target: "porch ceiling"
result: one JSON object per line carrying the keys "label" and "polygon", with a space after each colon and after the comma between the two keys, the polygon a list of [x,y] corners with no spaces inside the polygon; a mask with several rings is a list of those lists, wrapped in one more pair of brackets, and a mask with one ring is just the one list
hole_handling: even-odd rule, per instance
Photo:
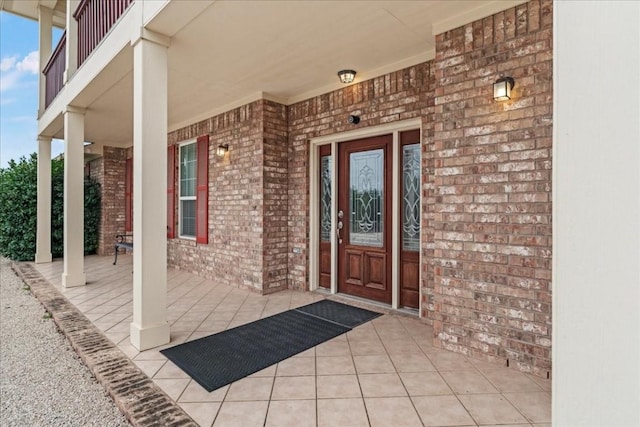
{"label": "porch ceiling", "polygon": [[[146,25],[150,29],[170,36],[169,61],[169,129],[174,130],[262,97],[289,104],[342,87],[336,75],[339,70],[349,68],[357,71],[356,82],[364,80],[434,58],[435,34],[510,7],[523,1],[446,0],[435,1],[216,1],[204,6],[190,17],[175,19],[179,6],[166,6]],[[86,139],[111,145],[123,146],[132,145],[132,68],[131,49],[127,48],[127,60],[109,66],[105,71],[118,76],[99,88],[86,88],[95,95],[81,95],[87,108]]]}

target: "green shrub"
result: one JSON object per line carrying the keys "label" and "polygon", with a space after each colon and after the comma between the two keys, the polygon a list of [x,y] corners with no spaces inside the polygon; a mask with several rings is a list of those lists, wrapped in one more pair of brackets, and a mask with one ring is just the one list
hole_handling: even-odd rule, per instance
{"label": "green shrub", "polygon": [[[28,261],[34,259],[36,248],[37,204],[37,157],[35,153],[28,158],[23,157],[17,162],[10,160],[7,168],[0,168],[0,254],[17,261]],[[64,160],[52,160],[51,168],[52,174],[52,216],[51,220],[52,256],[59,257],[63,255],[63,218]],[[92,179],[85,179],[84,189],[85,193],[85,223],[84,250],[85,254],[95,253],[98,245],[98,238],[101,202],[101,191],[99,183]]]}

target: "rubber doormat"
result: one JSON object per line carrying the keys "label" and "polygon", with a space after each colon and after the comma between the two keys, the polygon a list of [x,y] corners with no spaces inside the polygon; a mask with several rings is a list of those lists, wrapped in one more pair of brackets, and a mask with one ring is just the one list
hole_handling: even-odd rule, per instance
{"label": "rubber doormat", "polygon": [[160,352],[189,375],[204,388],[210,392],[238,380],[349,331],[356,326],[381,315],[377,313],[328,300],[324,300],[272,316],[212,335],[172,347]]}

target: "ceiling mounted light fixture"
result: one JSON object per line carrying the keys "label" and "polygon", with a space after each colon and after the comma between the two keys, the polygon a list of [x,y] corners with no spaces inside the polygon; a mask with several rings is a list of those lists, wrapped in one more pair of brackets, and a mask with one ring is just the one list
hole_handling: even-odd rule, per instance
{"label": "ceiling mounted light fixture", "polygon": [[499,101],[505,101],[511,99],[511,92],[515,84],[515,80],[511,77],[502,77],[495,81],[493,86],[494,92],[494,100]]}
{"label": "ceiling mounted light fixture", "polygon": [[341,82],[345,84],[349,84],[349,83],[353,82],[354,79],[357,71],[346,69],[338,72],[338,76]]}

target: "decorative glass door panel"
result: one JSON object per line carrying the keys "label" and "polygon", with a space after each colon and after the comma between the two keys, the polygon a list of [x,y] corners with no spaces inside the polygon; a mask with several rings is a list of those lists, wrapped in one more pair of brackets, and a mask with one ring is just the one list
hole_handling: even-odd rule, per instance
{"label": "decorative glass door panel", "polygon": [[332,183],[332,168],[331,145],[324,145],[319,148],[320,152],[319,201],[320,230],[319,231],[320,236],[319,251],[320,258],[319,263],[319,273],[320,271],[319,284],[322,288],[331,288],[331,237],[332,215],[331,207]]}
{"label": "decorative glass door panel", "polygon": [[338,233],[338,291],[387,303],[391,303],[391,207],[392,135],[377,137],[341,143],[339,147],[338,188],[338,217],[336,221]]}
{"label": "decorative glass door panel", "polygon": [[362,152],[349,153],[350,171],[349,208],[350,212],[349,219],[349,241],[353,244],[365,246],[383,247],[384,215],[384,150],[379,149]]}
{"label": "decorative glass door panel", "polygon": [[400,133],[401,155],[400,164],[401,182],[400,225],[401,246],[400,255],[400,306],[415,308],[419,308],[419,279],[420,275],[419,267],[421,201],[420,193],[421,185],[421,153],[420,134],[419,129]]}

